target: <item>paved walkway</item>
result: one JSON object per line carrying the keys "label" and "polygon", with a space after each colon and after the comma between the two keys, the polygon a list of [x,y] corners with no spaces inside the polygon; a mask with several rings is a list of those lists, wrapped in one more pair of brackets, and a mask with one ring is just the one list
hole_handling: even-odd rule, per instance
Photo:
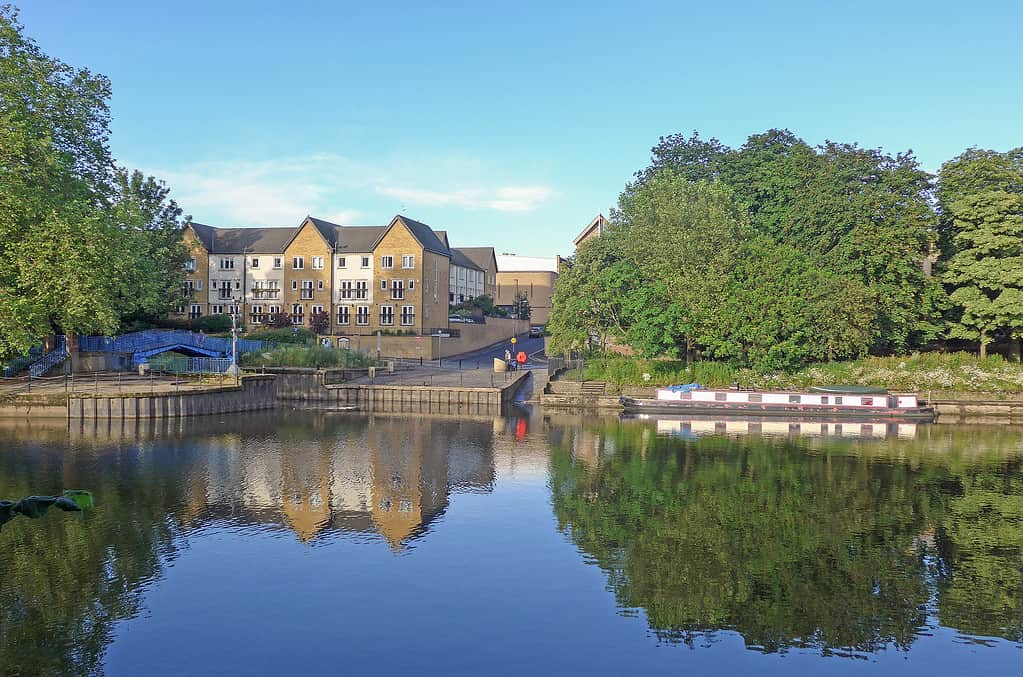
{"label": "paved walkway", "polygon": [[514,380],[518,372],[494,373],[492,369],[452,369],[433,367],[416,367],[410,370],[400,370],[393,373],[377,372],[375,379],[360,377],[338,385],[376,385],[380,386],[403,385],[442,387],[458,387],[481,388],[503,387]]}
{"label": "paved walkway", "polygon": [[174,376],[149,376],[141,377],[134,373],[104,373],[100,374],[77,374],[74,378],[54,377],[44,377],[29,379],[24,377],[0,379],[0,395],[29,394],[37,395],[90,394],[110,395],[136,393],[163,393],[200,390],[233,385],[233,379],[228,376],[213,375],[204,377],[201,383],[198,379],[175,378]]}

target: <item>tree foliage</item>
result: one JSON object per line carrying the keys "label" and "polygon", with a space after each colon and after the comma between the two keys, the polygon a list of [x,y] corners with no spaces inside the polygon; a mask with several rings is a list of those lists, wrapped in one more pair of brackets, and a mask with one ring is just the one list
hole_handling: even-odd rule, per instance
{"label": "tree foliage", "polygon": [[0,7],[0,354],[22,352],[49,332],[114,333],[123,317],[162,313],[173,303],[180,287],[179,209],[167,199],[166,189],[151,179],[117,170],[108,149],[110,81],[85,69],[78,69],[46,55],[24,32],[15,9]]}
{"label": "tree foliage", "polygon": [[950,255],[944,269],[944,278],[951,288],[950,298],[959,312],[950,329],[950,336],[979,341],[982,356],[986,354],[987,346],[999,335],[1018,339],[1023,329],[1023,148],[1007,153],[971,149],[943,166],[940,175],[939,201],[942,212],[944,243]]}

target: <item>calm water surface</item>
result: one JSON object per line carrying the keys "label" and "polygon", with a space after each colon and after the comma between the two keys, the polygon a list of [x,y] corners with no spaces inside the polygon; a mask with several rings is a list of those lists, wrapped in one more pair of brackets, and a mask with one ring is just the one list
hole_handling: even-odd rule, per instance
{"label": "calm water surface", "polygon": [[16,518],[0,527],[0,674],[412,674],[788,674],[1023,675],[1023,431],[1011,428],[748,426],[740,422],[617,421],[525,412],[504,418],[361,417],[320,411],[191,420],[166,426],[76,428],[0,421],[0,499],[88,488],[98,504],[84,516],[53,511],[39,519]]}

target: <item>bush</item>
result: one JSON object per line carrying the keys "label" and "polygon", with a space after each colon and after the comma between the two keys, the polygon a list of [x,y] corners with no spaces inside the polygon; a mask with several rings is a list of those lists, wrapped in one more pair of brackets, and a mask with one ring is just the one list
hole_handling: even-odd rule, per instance
{"label": "bush", "polygon": [[287,343],[304,344],[316,341],[316,335],[307,329],[303,328],[298,328],[297,333],[293,327],[287,328],[267,328],[255,330],[247,334],[245,338],[253,340],[258,340],[267,341],[273,343]]}
{"label": "bush", "polygon": [[192,320],[191,325],[192,330],[197,331],[202,331],[206,333],[217,333],[230,332],[232,325],[231,316],[224,314],[205,316]]}

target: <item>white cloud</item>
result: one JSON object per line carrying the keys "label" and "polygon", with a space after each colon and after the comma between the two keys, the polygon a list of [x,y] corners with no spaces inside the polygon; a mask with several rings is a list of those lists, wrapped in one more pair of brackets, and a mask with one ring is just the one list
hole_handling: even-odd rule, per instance
{"label": "white cloud", "polygon": [[[195,163],[176,168],[148,169],[144,171],[165,180],[178,204],[198,221],[227,226],[294,225],[308,213],[339,223],[353,223],[372,207],[385,211],[396,209],[398,205],[380,206],[380,196],[393,198],[410,205],[510,212],[528,212],[555,195],[554,189],[541,185],[507,185],[477,181],[482,169],[479,162],[457,158],[421,158],[411,163],[406,155],[393,162],[384,159],[372,164],[360,163],[338,154],[316,153],[271,160],[216,161]],[[437,167],[443,167],[448,178],[438,176]],[[411,188],[426,183],[432,188]]]}
{"label": "white cloud", "polygon": [[499,187],[489,190],[477,188],[446,191],[429,190],[391,186],[377,187],[379,193],[413,204],[432,207],[453,206],[469,209],[488,209],[505,212],[526,212],[531,211],[554,195],[554,191],[547,186],[509,186]]}

